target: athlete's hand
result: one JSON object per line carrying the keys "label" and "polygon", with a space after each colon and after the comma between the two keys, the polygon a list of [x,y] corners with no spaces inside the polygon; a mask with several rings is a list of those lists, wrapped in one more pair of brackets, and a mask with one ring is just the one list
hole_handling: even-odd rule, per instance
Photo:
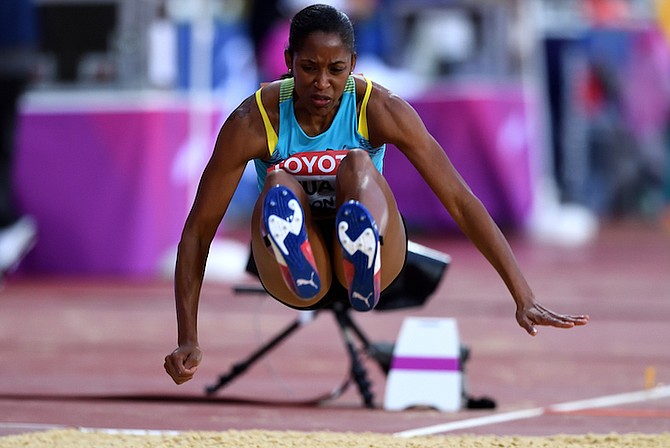
{"label": "athlete's hand", "polygon": [[525,305],[517,306],[516,319],[519,325],[527,331],[531,336],[535,336],[538,331],[536,326],[550,326],[560,328],[571,328],[575,326],[579,326],[586,325],[589,320],[589,315],[567,315],[556,313],[535,302]]}
{"label": "athlete's hand", "polygon": [[185,345],[179,347],[165,357],[164,367],[166,371],[176,384],[182,384],[192,379],[202,359],[202,352],[198,345]]}

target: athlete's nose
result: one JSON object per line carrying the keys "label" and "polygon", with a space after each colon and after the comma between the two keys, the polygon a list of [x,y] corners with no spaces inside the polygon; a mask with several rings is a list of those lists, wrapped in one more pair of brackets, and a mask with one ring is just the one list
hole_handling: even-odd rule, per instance
{"label": "athlete's nose", "polygon": [[315,87],[320,90],[323,90],[327,88],[329,84],[329,81],[326,73],[324,72],[319,72],[316,76],[314,83],[315,83]]}

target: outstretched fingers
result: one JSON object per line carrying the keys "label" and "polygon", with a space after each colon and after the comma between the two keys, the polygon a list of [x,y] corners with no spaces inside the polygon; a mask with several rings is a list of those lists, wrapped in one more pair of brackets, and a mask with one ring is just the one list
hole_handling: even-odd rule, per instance
{"label": "outstretched fingers", "polygon": [[550,326],[558,328],[571,328],[575,326],[579,326],[586,325],[589,320],[589,315],[567,315],[554,312],[539,304],[535,304],[531,307],[524,310],[517,314],[517,319],[521,327],[525,329],[529,334],[533,336],[537,334],[537,330],[536,326]]}
{"label": "outstretched fingers", "polygon": [[562,317],[566,320],[571,322],[576,326],[586,325],[587,324],[589,320],[589,316],[587,315],[562,315]]}

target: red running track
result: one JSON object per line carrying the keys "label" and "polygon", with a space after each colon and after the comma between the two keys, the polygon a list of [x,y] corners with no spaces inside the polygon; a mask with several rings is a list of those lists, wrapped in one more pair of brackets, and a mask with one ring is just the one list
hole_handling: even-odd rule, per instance
{"label": "red running track", "polygon": [[[625,432],[657,433],[670,430],[670,399],[663,384],[670,384],[670,234],[662,228],[646,224],[608,224],[593,243],[576,249],[541,246],[514,236],[510,241],[541,303],[559,312],[591,314],[590,325],[572,330],[541,329],[537,337],[530,337],[515,324],[513,302],[493,270],[468,242],[453,236],[444,239],[414,238],[418,242],[451,254],[453,261],[439,289],[423,309],[357,314],[353,316],[372,341],[394,341],[404,317],[410,316],[452,317],[457,320],[461,341],[472,350],[465,374],[469,393],[476,397],[487,396],[498,402],[495,410],[465,410],[448,414],[424,408],[391,413],[382,409],[385,377],[371,359],[365,362],[371,381],[376,409],[365,409],[354,386],[338,398],[316,405],[309,401],[338,387],[346,376],[350,365],[337,328],[329,312],[321,313],[245,374],[208,399],[203,390],[232,365],[293,320],[297,313],[263,296],[233,295],[231,283],[206,283],[202,298],[200,330],[205,359],[194,381],[178,387],[163,373],[162,359],[174,346],[175,324],[170,281],[143,282],[82,278],[10,278],[0,293],[0,356],[3,361],[0,379],[0,435],[65,426],[71,427],[170,430],[213,430],[246,429],[361,431],[392,433],[430,427],[457,433],[538,435]],[[553,405],[589,400],[585,405],[569,411]],[[662,395],[652,399],[644,396],[646,388],[659,385]],[[615,398],[630,392],[638,398],[628,403]],[[616,399],[594,408],[593,398]]]}

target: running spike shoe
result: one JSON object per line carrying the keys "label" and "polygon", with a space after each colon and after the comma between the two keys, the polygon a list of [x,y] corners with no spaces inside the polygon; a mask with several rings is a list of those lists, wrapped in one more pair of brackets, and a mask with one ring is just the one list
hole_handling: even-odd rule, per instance
{"label": "running spike shoe", "polygon": [[353,308],[358,311],[368,311],[373,309],[378,302],[380,293],[380,276],[381,268],[380,241],[378,230],[374,219],[367,209],[357,201],[351,200],[341,206],[337,213],[336,220],[337,237],[342,248],[345,275],[348,287],[349,300]]}
{"label": "running spike shoe", "polygon": [[318,293],[321,287],[320,279],[305,227],[303,209],[298,199],[292,191],[282,185],[277,185],[269,190],[264,201],[262,215],[272,249],[279,264],[284,281],[297,296],[304,299],[311,299]]}

